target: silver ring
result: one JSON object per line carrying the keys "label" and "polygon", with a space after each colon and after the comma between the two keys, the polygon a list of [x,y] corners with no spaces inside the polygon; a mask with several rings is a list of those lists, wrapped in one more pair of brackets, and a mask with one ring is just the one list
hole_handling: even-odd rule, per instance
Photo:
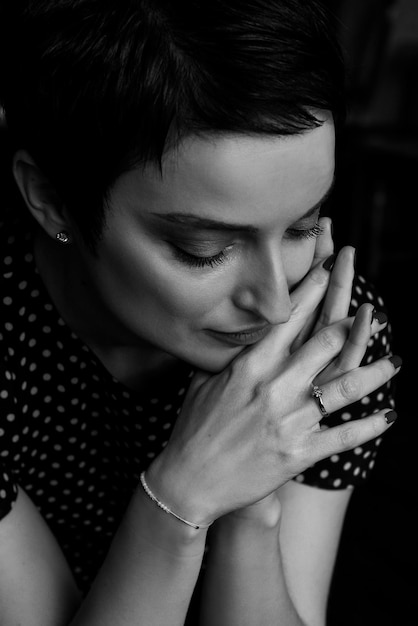
{"label": "silver ring", "polygon": [[329,414],[326,409],[323,402],[322,398],[323,392],[322,388],[316,385],[313,385],[312,397],[317,401],[319,409],[323,418],[329,416]]}

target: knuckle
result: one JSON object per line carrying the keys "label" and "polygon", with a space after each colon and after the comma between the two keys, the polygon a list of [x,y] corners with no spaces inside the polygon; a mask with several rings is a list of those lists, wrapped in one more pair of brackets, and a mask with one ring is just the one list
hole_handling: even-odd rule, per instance
{"label": "knuckle", "polygon": [[380,416],[376,414],[359,421],[355,421],[343,426],[338,429],[338,437],[341,451],[354,449],[355,447],[382,435],[385,430],[384,422]]}
{"label": "knuckle", "polygon": [[264,381],[259,381],[254,385],[253,396],[257,400],[258,404],[265,408],[270,407],[274,402],[274,387],[272,383]]}
{"label": "knuckle", "polygon": [[360,394],[360,387],[361,389],[360,381],[356,378],[350,375],[347,375],[340,378],[337,384],[337,389],[339,393],[344,400],[349,400],[351,401],[358,398]]}
{"label": "knuckle", "polygon": [[318,285],[323,286],[327,284],[329,280],[329,272],[327,272],[321,267],[317,267],[312,270],[309,275],[309,280],[315,284]]}
{"label": "knuckle", "polygon": [[347,450],[351,449],[355,447],[357,443],[357,439],[355,431],[351,425],[346,425],[348,426],[341,427],[338,432],[339,441],[341,446],[341,450]]}
{"label": "knuckle", "polygon": [[246,357],[237,358],[233,360],[229,367],[230,367],[231,375],[239,380],[251,381],[255,379],[259,370],[257,363],[259,362],[254,358],[250,358],[247,354]]}
{"label": "knuckle", "polygon": [[277,444],[277,450],[276,454],[281,464],[289,468],[299,469],[306,457],[307,456],[302,454],[302,450],[294,446],[284,445],[282,436],[279,428],[276,438]]}
{"label": "knuckle", "polygon": [[334,352],[340,348],[341,344],[341,340],[339,336],[334,329],[330,328],[325,328],[319,332],[316,336],[318,342],[322,349],[323,349],[327,352]]}
{"label": "knuckle", "polygon": [[297,318],[302,314],[304,313],[304,310],[302,302],[298,300],[292,300],[291,305],[291,314],[292,318]]}
{"label": "knuckle", "polygon": [[372,432],[372,436],[369,438],[371,439],[375,438],[381,435],[384,430],[383,424],[384,424],[383,420],[377,415],[372,415],[370,418],[370,423]]}
{"label": "knuckle", "polygon": [[323,310],[320,315],[318,322],[321,327],[325,327],[330,325],[332,323],[332,319],[330,313],[326,311]]}

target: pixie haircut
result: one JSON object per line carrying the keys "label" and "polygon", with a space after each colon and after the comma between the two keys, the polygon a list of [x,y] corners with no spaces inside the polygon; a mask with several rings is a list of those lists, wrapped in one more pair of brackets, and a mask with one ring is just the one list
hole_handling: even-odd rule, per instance
{"label": "pixie haircut", "polygon": [[88,246],[94,250],[105,225],[105,210],[111,186],[120,174],[135,166],[152,163],[161,168],[165,151],[178,145],[184,137],[193,134],[233,133],[283,136],[301,133],[322,123],[313,115],[315,110],[330,110],[337,124],[344,116],[344,69],[333,23],[320,0],[3,0],[0,94],[14,148],[26,148],[55,188]]}

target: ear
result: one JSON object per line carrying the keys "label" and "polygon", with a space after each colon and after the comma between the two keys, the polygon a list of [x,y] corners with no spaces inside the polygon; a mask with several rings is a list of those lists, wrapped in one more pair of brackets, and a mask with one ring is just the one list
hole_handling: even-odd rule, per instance
{"label": "ear", "polygon": [[13,174],[21,194],[29,210],[35,219],[50,236],[55,239],[57,233],[69,230],[69,225],[65,217],[64,208],[63,204],[55,190],[48,179],[38,167],[28,152],[24,150],[18,150],[13,157]]}

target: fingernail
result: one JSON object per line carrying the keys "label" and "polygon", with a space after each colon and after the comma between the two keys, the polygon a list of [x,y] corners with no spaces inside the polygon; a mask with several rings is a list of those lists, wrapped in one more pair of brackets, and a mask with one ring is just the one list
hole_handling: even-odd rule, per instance
{"label": "fingernail", "polygon": [[394,422],[397,418],[398,417],[396,412],[393,410],[389,411],[385,414],[385,420],[387,424],[390,424]]}
{"label": "fingernail", "polygon": [[376,311],[376,309],[374,309],[372,313],[372,322],[376,320],[379,324],[383,324],[387,322],[387,317],[385,313],[381,311]]}
{"label": "fingernail", "polygon": [[336,258],[336,254],[332,254],[326,259],[325,260],[322,265],[325,270],[330,271],[332,270]]}
{"label": "fingernail", "polygon": [[396,369],[402,365],[402,359],[400,356],[396,355],[389,357],[389,359],[393,365],[395,369]]}

